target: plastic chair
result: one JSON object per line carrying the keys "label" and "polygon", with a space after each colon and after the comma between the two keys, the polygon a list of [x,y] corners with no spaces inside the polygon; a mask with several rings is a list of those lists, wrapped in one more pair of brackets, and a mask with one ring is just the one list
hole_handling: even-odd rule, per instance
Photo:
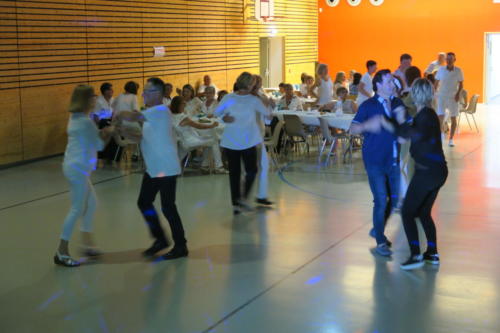
{"label": "plastic chair", "polygon": [[[305,131],[301,120],[299,116],[295,115],[286,114],[283,116],[285,124],[285,131],[286,135],[284,145],[286,149],[288,141],[292,144],[296,144],[303,143],[306,145],[307,153],[309,153],[309,144],[307,141],[307,135]],[[299,137],[299,140],[295,139]]]}
{"label": "plastic chair", "polygon": [[284,121],[279,121],[275,126],[274,131],[269,139],[264,141],[264,144],[271,156],[271,159],[276,168],[279,164],[277,149],[279,143],[279,139],[280,133],[284,125]]}
{"label": "plastic chair", "polygon": [[479,134],[479,130],[474,116],[477,110],[477,104],[479,96],[480,95],[476,94],[471,97],[471,98],[467,107],[466,109],[460,110],[459,118],[457,127],[459,127],[462,114],[462,113],[465,114],[466,119],[468,123],[470,129],[472,130],[472,127],[469,120],[468,115],[472,116],[476,130]]}

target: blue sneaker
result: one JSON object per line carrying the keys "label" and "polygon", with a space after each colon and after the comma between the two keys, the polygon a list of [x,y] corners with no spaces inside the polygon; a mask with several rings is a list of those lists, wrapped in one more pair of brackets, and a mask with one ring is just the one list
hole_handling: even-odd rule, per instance
{"label": "blue sneaker", "polygon": [[392,255],[392,252],[389,247],[386,243],[384,243],[377,245],[377,247],[375,248],[375,252],[380,255],[386,257],[388,257]]}

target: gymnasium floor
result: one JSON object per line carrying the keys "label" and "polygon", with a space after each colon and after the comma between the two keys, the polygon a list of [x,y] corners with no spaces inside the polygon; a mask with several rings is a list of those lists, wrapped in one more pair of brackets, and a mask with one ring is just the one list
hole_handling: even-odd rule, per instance
{"label": "gymnasium floor", "polygon": [[[454,149],[445,147],[450,169],[450,176],[438,199],[434,212],[438,227],[438,238],[442,264],[439,269],[429,267],[411,272],[403,272],[397,264],[408,256],[408,251],[399,216],[392,216],[387,233],[394,244],[395,253],[392,260],[375,257],[369,250],[375,243],[368,235],[371,223],[371,195],[360,157],[356,154],[352,166],[334,162],[330,167],[318,166],[314,155],[290,159],[283,170],[270,176],[270,198],[276,201],[275,209],[258,211],[233,218],[230,208],[228,179],[226,175],[199,176],[191,175],[178,179],[177,203],[186,228],[190,251],[190,258],[167,262],[146,262],[139,254],[151,242],[136,205],[141,175],[109,168],[97,170],[93,177],[99,202],[95,223],[96,241],[106,253],[102,261],[73,269],[53,266],[52,260],[63,220],[69,206],[68,187],[61,173],[59,157],[0,171],[0,255],[2,266],[0,274],[0,332],[87,333],[182,333],[186,332],[275,333],[315,332],[322,333],[361,333],[500,332],[500,144],[499,140],[500,107],[479,106],[480,135],[470,130],[464,121]],[[78,254],[79,234],[75,232],[71,253]]]}

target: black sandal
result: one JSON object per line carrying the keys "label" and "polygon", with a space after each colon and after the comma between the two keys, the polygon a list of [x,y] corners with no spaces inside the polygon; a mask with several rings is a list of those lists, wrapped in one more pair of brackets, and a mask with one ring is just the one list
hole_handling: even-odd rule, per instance
{"label": "black sandal", "polygon": [[68,255],[60,255],[57,251],[54,257],[54,263],[57,265],[68,267],[76,267],[80,266],[80,262],[76,260],[75,260]]}

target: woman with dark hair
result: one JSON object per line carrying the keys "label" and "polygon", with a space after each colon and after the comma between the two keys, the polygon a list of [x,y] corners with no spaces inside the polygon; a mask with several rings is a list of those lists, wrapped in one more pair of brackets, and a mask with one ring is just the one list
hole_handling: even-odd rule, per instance
{"label": "woman with dark hair", "polygon": [[201,113],[203,105],[202,101],[197,97],[196,96],[194,88],[189,84],[187,84],[183,86],[181,95],[185,103],[185,111],[184,111],[188,116],[192,117],[197,116]]}
{"label": "woman with dark hair", "polygon": [[[217,128],[219,124],[216,120],[210,124],[202,124],[193,120],[184,112],[186,103],[182,97],[177,96],[172,99],[170,107],[171,112],[172,112],[173,124],[180,141],[181,150],[179,150],[179,156],[182,160],[187,153],[197,147],[211,145],[211,149],[215,164],[215,172],[218,173],[223,174],[227,173],[223,166],[220,149],[215,131],[210,131],[207,136],[202,136],[195,130],[207,130]],[[208,170],[209,158],[209,148],[204,148],[203,154],[202,171]]]}
{"label": "woman with dark hair", "polygon": [[217,95],[217,102],[220,103],[223,98],[228,94],[228,91],[226,90],[220,90]]}
{"label": "woman with dark hair", "polygon": [[67,128],[68,140],[64,156],[63,167],[64,174],[70,185],[71,208],[65,219],[58,249],[54,257],[55,264],[70,267],[75,267],[81,264],[70,256],[68,243],[77,220],[82,219],[81,231],[84,246],[83,254],[90,257],[100,256],[100,251],[96,250],[92,238],[92,222],[96,206],[96,195],[89,177],[95,168],[97,159],[97,151],[101,151],[114,132],[114,126],[108,126],[99,131],[88,115],[95,109],[96,96],[92,87],[87,85],[79,85],[74,89],[71,99],[69,110],[71,114]]}
{"label": "woman with dark hair", "polygon": [[138,94],[139,84],[133,81],[130,81],[125,84],[124,89],[124,93],[120,94],[114,101],[112,105],[115,117],[118,114],[123,111],[139,111],[140,109],[138,105],[137,92]]}
{"label": "woman with dark hair", "polygon": [[359,73],[354,73],[353,76],[353,82],[350,84],[349,89],[349,94],[352,96],[357,96],[358,94],[358,87],[361,81],[362,75]]}

